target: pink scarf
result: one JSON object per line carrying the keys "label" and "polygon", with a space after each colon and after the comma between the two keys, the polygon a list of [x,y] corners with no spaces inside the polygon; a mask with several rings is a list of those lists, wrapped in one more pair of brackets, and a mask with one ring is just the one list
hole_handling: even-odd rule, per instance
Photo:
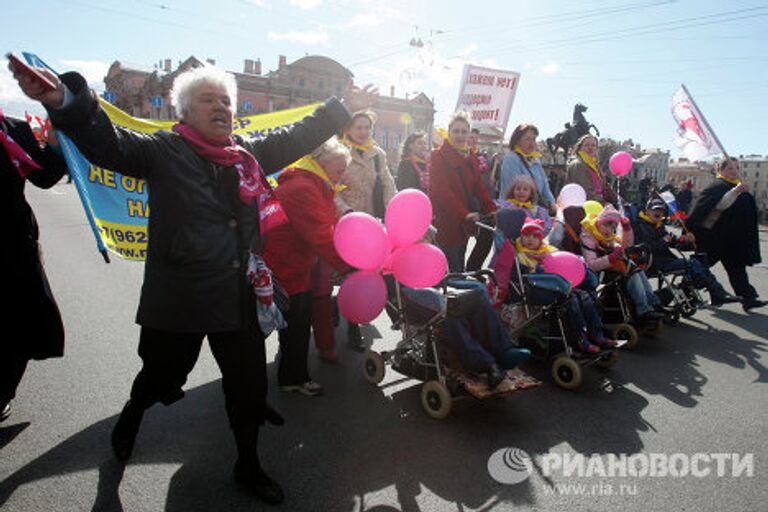
{"label": "pink scarf", "polygon": [[173,126],[173,131],[180,135],[192,148],[199,155],[212,163],[228,167],[235,166],[239,176],[239,196],[241,201],[246,204],[250,204],[255,201],[259,210],[260,220],[260,230],[262,234],[288,221],[287,217],[266,178],[263,169],[253,155],[235,142],[234,138],[230,136],[228,146],[216,146],[208,142],[191,126],[182,123],[178,123]]}
{"label": "pink scarf", "polygon": [[[9,135],[4,131],[0,129],[0,143],[7,154],[12,164],[16,169],[23,181],[32,171],[42,169],[42,166],[33,160],[21,146]],[[0,125],[5,120],[2,109],[0,109]]]}

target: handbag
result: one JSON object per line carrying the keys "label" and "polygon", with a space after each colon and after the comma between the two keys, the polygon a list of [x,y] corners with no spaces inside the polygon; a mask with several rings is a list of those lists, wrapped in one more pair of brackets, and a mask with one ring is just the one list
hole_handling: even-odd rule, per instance
{"label": "handbag", "polygon": [[373,216],[381,219],[385,218],[386,206],[384,203],[384,197],[383,184],[380,169],[381,168],[380,155],[376,154],[374,157],[374,165],[376,176],[372,194],[373,204]]}

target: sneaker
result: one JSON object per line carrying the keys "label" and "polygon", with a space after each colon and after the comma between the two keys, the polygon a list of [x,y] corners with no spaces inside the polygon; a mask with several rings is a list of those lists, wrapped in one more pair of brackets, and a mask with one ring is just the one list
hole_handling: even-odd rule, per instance
{"label": "sneaker", "polygon": [[603,336],[598,336],[592,337],[591,335],[590,339],[591,343],[603,349],[616,347],[618,341],[611,339],[607,338]]}
{"label": "sneaker", "polygon": [[335,350],[331,349],[318,349],[318,355],[319,359],[325,362],[330,363],[336,363],[338,360],[338,356]]}
{"label": "sneaker", "polygon": [[739,297],[729,294],[725,292],[711,294],[710,303],[711,306],[721,306],[725,304],[739,302],[741,301]]}
{"label": "sneaker", "polygon": [[747,312],[755,308],[762,307],[768,305],[768,301],[762,300],[756,299],[758,298],[754,298],[749,300],[745,300],[742,305],[744,311]]}
{"label": "sneaker", "polygon": [[592,343],[585,337],[581,341],[577,348],[581,353],[591,354],[595,353],[600,352],[601,349],[596,345]]}
{"label": "sneaker", "polygon": [[11,405],[11,401],[10,400],[6,401],[0,401],[0,423],[6,420],[10,417],[12,410]]}
{"label": "sneaker", "polygon": [[311,380],[310,380],[301,384],[293,385],[286,385],[280,386],[280,390],[287,392],[297,392],[302,394],[306,396],[320,396],[323,392],[323,386],[320,384]]}

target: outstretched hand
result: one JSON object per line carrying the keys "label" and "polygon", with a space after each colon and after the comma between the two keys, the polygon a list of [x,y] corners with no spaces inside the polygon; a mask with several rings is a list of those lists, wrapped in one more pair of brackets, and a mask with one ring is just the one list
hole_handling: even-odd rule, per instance
{"label": "outstretched hand", "polygon": [[367,109],[378,103],[379,95],[379,90],[371,84],[367,84],[362,88],[350,84],[344,95],[344,101],[351,112]]}
{"label": "outstretched hand", "polygon": [[39,69],[37,70],[55,85],[57,89],[51,90],[46,89],[34,76],[15,69],[13,63],[9,61],[8,68],[12,73],[14,78],[18,83],[22,91],[27,96],[31,99],[41,102],[45,105],[57,108],[63,104],[64,94],[64,90],[63,85],[56,74],[47,69]]}

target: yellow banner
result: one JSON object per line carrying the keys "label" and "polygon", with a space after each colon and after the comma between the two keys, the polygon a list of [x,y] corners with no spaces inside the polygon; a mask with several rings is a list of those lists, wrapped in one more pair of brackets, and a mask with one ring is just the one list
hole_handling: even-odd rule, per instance
{"label": "yellow banner", "polygon": [[[63,145],[65,157],[81,194],[84,206],[90,213],[95,224],[94,229],[104,246],[111,252],[125,259],[140,261],[145,260],[148,237],[148,219],[149,213],[147,189],[144,182],[91,164],[69,142]],[[320,104],[316,103],[296,108],[234,119],[234,133],[246,138],[263,138],[273,132],[289,126],[313,113]],[[161,130],[170,131],[176,121],[147,120],[133,117],[100,98],[100,104],[114,124],[143,133],[153,133]],[[267,178],[275,187],[276,183],[273,175]]]}

